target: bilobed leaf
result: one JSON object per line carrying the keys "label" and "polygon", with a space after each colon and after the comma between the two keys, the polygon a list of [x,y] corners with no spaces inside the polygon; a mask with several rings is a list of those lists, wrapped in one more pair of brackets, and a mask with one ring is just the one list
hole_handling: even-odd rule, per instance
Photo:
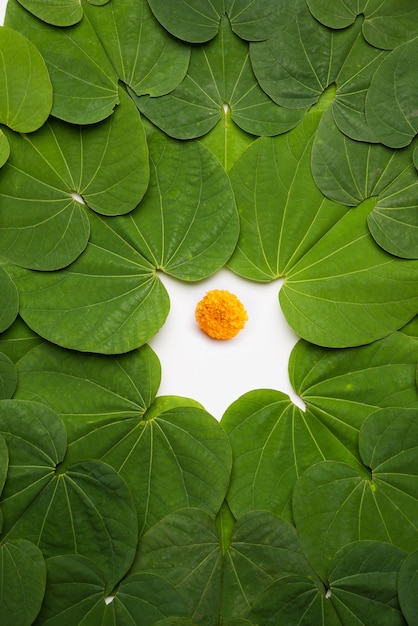
{"label": "bilobed leaf", "polygon": [[[12,397],[17,385],[17,374],[16,369],[14,364],[7,355],[0,351],[0,400],[6,399],[10,399]],[[1,479],[0,481],[0,492],[1,490]]]}
{"label": "bilobed leaf", "polygon": [[239,234],[239,223],[233,191],[227,175],[219,162],[208,149],[196,142],[176,142],[156,130],[148,135],[151,169],[150,185],[143,201],[130,218],[111,220],[115,231],[143,255],[155,267],[174,277],[184,280],[196,281],[212,275],[224,265],[233,252]]}
{"label": "bilobed leaf", "polygon": [[296,484],[293,495],[293,512],[300,540],[310,563],[323,579],[326,575],[329,561],[345,544],[359,540],[376,540],[391,543],[407,551],[414,551],[418,544],[418,535],[415,516],[417,492],[416,486],[418,433],[417,408],[378,409],[368,417],[360,430],[359,437],[360,454],[366,467],[372,472],[371,478],[364,480],[350,466],[332,461],[325,461],[307,469]]}
{"label": "bilobed leaf", "polygon": [[379,0],[334,0],[332,4],[324,0],[307,0],[307,3],[315,18],[330,28],[344,28],[352,24],[358,15],[362,14],[365,18],[362,28],[365,39],[372,45],[379,48],[392,49],[414,37],[417,31],[418,21],[418,11],[414,0],[387,0],[383,3]]}
{"label": "bilobed leaf", "polygon": [[70,626],[76,624],[86,626],[90,623],[111,625],[126,624],[136,624],[140,615],[141,625],[152,626],[164,616],[182,615],[186,611],[185,606],[178,593],[170,583],[152,573],[129,575],[121,582],[111,596],[105,580],[99,568],[92,562],[84,557],[74,555],[52,557],[47,560],[48,584],[41,613],[34,625],[57,626]]}
{"label": "bilobed leaf", "polygon": [[334,558],[329,569],[328,580],[330,591],[330,600],[334,606],[342,624],[348,626],[353,623],[353,615],[358,624],[377,623],[392,626],[400,626],[405,624],[399,605],[397,595],[397,579],[402,563],[406,556],[405,551],[391,544],[369,540],[350,543],[341,548]]}
{"label": "bilobed leaf", "polygon": [[[93,424],[96,434],[96,441],[99,440],[99,428],[133,416],[140,419],[154,400],[160,383],[161,374],[159,361],[152,349],[147,345],[123,355],[112,357],[101,355],[85,354],[66,350],[45,342],[24,356],[18,363],[19,381],[19,389],[15,397],[21,399],[42,402],[57,412],[64,421],[70,442],[90,432]],[[86,454],[92,453],[86,450]]]}
{"label": "bilobed leaf", "polygon": [[409,624],[413,624],[416,616],[416,600],[418,588],[418,551],[414,551],[406,557],[400,569],[397,581],[399,603],[403,614]]}
{"label": "bilobed leaf", "polygon": [[172,34],[180,39],[194,43],[203,43],[213,38],[218,32],[220,16],[223,12],[224,0],[214,0],[209,3],[205,0],[197,0],[191,5],[185,0],[174,0],[168,4],[163,0],[147,0],[155,16],[162,25]]}
{"label": "bilobed leaf", "polygon": [[[221,119],[224,104],[229,104],[232,121],[243,130],[254,135],[275,135],[286,131],[295,126],[304,114],[279,107],[272,101],[260,87],[254,75],[249,58],[248,44],[239,39],[232,31],[228,19],[224,16],[221,20],[219,34],[208,44],[193,48],[187,75],[179,86],[169,94],[158,98],[142,97],[134,99],[141,112],[166,133],[177,139],[189,139],[199,137],[211,131]],[[224,64],[224,58],[234,58],[234,64]]]}
{"label": "bilobed leaf", "polygon": [[39,19],[55,26],[63,27],[73,25],[80,21],[83,15],[83,9],[80,0],[49,0],[46,2],[43,0],[19,0],[20,4]]}
{"label": "bilobed leaf", "polygon": [[179,84],[186,74],[190,56],[190,47],[183,42],[170,36],[160,25],[154,17],[146,0],[113,0],[102,7],[89,6],[87,2],[83,3],[84,10],[94,29],[98,39],[107,53],[121,81],[130,87],[136,95],[148,94],[154,97],[168,93]]}
{"label": "bilobed leaf", "polygon": [[312,170],[315,181],[322,192],[333,201],[352,206],[356,206],[367,198],[373,197],[377,200],[367,219],[369,229],[376,242],[389,253],[405,258],[418,258],[418,213],[416,209],[416,199],[418,195],[418,174],[412,162],[412,147],[394,150],[381,145],[373,145],[352,140],[340,133],[332,119],[331,113],[327,111],[321,120],[312,150]]}
{"label": "bilobed leaf", "polygon": [[418,96],[418,87],[416,81],[416,66],[414,62],[418,53],[418,36],[410,41],[399,46],[391,52],[374,74],[366,100],[366,117],[370,127],[380,142],[390,147],[397,148],[408,145],[418,132],[418,123],[416,109],[416,104]]}
{"label": "bilobed leaf", "polygon": [[145,343],[157,332],[164,322],[169,310],[169,302],[167,292],[155,273],[153,266],[115,232],[110,222],[91,213],[89,217],[92,228],[91,238],[84,253],[66,269],[53,272],[34,272],[13,267],[21,298],[20,314],[27,324],[39,335],[61,346],[78,350],[108,354],[120,354],[139,347]]}
{"label": "bilobed leaf", "polygon": [[31,626],[40,610],[44,594],[46,582],[46,571],[45,562],[41,552],[34,544],[24,539],[0,544],[0,621],[6,625],[12,616],[14,626]]}
{"label": "bilobed leaf", "polygon": [[18,293],[13,281],[0,260],[0,294],[1,298],[0,317],[0,332],[4,331],[10,327],[16,318],[19,308],[19,298]]}
{"label": "bilobed leaf", "polygon": [[13,363],[16,363],[24,354],[43,341],[37,334],[30,330],[28,326],[23,321],[18,315],[13,324],[5,331],[0,336],[0,351],[10,358]]}
{"label": "bilobed leaf", "polygon": [[86,16],[81,19],[77,24],[61,29],[39,20],[21,6],[17,0],[10,0],[5,21],[6,25],[26,36],[37,47],[43,58],[48,70],[53,89],[52,115],[66,121],[76,124],[91,124],[102,120],[110,116],[119,101],[118,76]]}
{"label": "bilobed leaf", "polygon": [[23,35],[7,27],[0,26],[0,92],[2,96],[0,103],[0,123],[5,125],[18,132],[29,133],[41,127],[48,117],[52,106],[52,88],[46,65],[41,55],[34,45]]}
{"label": "bilobed leaf", "polygon": [[[1,501],[4,519],[3,534],[8,541],[25,538],[39,546],[45,557],[63,554],[79,554],[91,559],[103,569],[106,580],[111,589],[127,571],[135,554],[137,539],[137,521],[133,501],[125,483],[110,466],[95,460],[87,460],[73,465],[64,472],[60,471],[58,466],[64,457],[66,446],[65,427],[58,415],[47,407],[39,403],[16,400],[3,400],[0,404],[0,429],[8,445],[10,460],[9,470]],[[27,482],[28,471],[33,479],[29,487]]]}

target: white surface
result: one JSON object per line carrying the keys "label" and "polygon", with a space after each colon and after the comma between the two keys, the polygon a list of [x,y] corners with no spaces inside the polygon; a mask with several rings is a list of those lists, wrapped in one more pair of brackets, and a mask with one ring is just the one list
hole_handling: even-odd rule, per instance
{"label": "white surface", "polygon": [[[278,301],[280,281],[267,284],[253,283],[240,278],[227,270],[222,270],[212,277],[199,283],[182,283],[161,274],[170,297],[171,309],[165,325],[150,343],[160,359],[162,368],[162,380],[158,395],[175,395],[194,398],[219,420],[228,406],[241,395],[253,389],[264,388],[276,389],[287,393],[296,404],[303,407],[303,403],[294,393],[290,385],[287,371],[289,355],[298,338],[288,326],[281,311]],[[209,289],[226,289],[236,294],[243,303],[249,316],[246,326],[235,338],[227,341],[212,340],[198,329],[193,313],[196,305]],[[3,23],[7,0],[0,0],[0,23]]]}

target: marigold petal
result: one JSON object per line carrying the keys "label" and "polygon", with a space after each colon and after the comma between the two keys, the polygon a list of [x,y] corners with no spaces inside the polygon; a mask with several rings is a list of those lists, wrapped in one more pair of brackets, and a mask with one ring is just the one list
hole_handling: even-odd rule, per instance
{"label": "marigold petal", "polygon": [[243,329],[248,319],[248,316],[245,308],[237,296],[226,290],[212,290],[207,292],[203,299],[197,305],[195,311],[195,318],[200,329],[212,338],[221,340],[230,339],[237,335],[239,331]]}

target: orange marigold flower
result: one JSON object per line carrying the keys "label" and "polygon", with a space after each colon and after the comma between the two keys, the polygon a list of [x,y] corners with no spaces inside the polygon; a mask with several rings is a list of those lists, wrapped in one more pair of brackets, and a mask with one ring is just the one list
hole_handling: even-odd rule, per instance
{"label": "orange marigold flower", "polygon": [[196,320],[200,329],[213,339],[218,339],[223,340],[233,338],[245,326],[248,316],[246,311],[243,305],[235,295],[226,290],[212,290],[207,292],[203,299],[196,305],[195,316]]}

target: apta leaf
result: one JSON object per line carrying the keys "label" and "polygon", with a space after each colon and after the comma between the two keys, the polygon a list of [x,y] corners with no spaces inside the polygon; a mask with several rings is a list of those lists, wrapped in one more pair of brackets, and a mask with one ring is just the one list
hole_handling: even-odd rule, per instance
{"label": "apta leaf", "polygon": [[324,580],[329,561],[345,544],[358,540],[376,540],[391,543],[407,551],[415,551],[418,544],[418,534],[416,524],[416,488],[418,432],[417,427],[417,409],[407,408],[380,409],[368,417],[360,430],[359,437],[360,454],[366,467],[372,472],[370,478],[365,480],[347,465],[327,460],[307,469],[296,484],[293,495],[293,512],[300,540],[309,561]]}
{"label": "apta leaf", "polygon": [[83,15],[83,8],[80,0],[50,0],[46,3],[42,0],[19,0],[20,4],[39,19],[55,26],[64,27],[73,25],[80,21]]}
{"label": "apta leaf", "polygon": [[[7,355],[0,351],[0,400],[6,399],[10,399],[13,395],[16,388],[17,382],[17,373],[16,368],[14,364]],[[0,481],[0,492],[1,490],[1,479]]]}
{"label": "apta leaf", "polygon": [[90,623],[111,625],[116,626],[122,624],[137,624],[139,616],[143,626],[153,626],[164,616],[182,615],[186,609],[177,591],[165,580],[151,573],[134,575],[127,575],[110,597],[106,593],[106,581],[94,563],[82,556],[54,556],[47,560],[48,584],[41,612],[35,624],[53,626],[70,626],[77,624],[86,626]]}
{"label": "apta leaf", "polygon": [[[416,110],[416,104],[418,96],[418,88],[416,80],[416,66],[414,62],[418,53],[418,36],[394,49],[383,62],[374,75],[366,99],[366,116],[368,124],[380,142],[390,147],[397,148],[408,145],[418,132],[418,118]],[[416,34],[418,23],[418,9],[414,9],[417,16]]]}
{"label": "apta leaf", "polygon": [[1,297],[0,320],[0,332],[1,332],[9,328],[13,323],[16,318],[19,308],[19,296],[13,281],[0,259],[0,291]]}
{"label": "apta leaf", "polygon": [[418,11],[414,0],[386,0],[382,2],[378,0],[334,0],[331,4],[325,0],[307,0],[308,6],[315,18],[330,28],[345,28],[354,22],[358,15],[362,15],[364,19],[362,27],[364,37],[372,45],[378,48],[391,49],[415,37],[418,25]]}
{"label": "apta leaf", "polygon": [[53,272],[33,272],[11,266],[21,297],[20,314],[31,329],[53,343],[76,350],[109,354],[120,354],[139,347],[148,341],[161,327],[168,313],[169,303],[167,292],[155,273],[154,267],[113,230],[109,222],[90,212],[89,218],[93,230],[85,252],[66,269]]}
{"label": "apta leaf", "polygon": [[61,29],[39,20],[21,6],[17,0],[9,0],[5,24],[25,36],[34,44],[41,54],[48,70],[53,90],[52,115],[68,122],[76,124],[91,124],[102,120],[111,115],[119,100],[118,77],[89,20],[84,16],[77,24]]}
{"label": "apta leaf", "polygon": [[[260,87],[254,75],[249,58],[248,45],[233,33],[227,17],[222,17],[219,33],[209,44],[193,48],[187,75],[179,86],[168,95],[157,98],[143,96],[139,98],[133,97],[140,111],[167,134],[178,139],[189,139],[199,137],[211,131],[221,119],[224,112],[224,104],[228,105],[231,111],[231,119],[240,129],[255,135],[275,135],[286,131],[295,126],[302,117],[303,112],[293,111],[277,106]],[[234,64],[224,64],[224,58],[234,58]]]}
{"label": "apta leaf", "polygon": [[2,96],[0,103],[0,123],[5,125],[18,132],[29,133],[41,127],[48,117],[52,106],[52,88],[46,65],[41,55],[34,45],[23,35],[8,27],[0,26],[0,92]]}
{"label": "apta leaf", "polygon": [[43,341],[37,334],[30,330],[28,326],[23,321],[19,315],[14,322],[7,330],[0,334],[0,351],[10,358],[13,363],[16,363],[24,354]]}
{"label": "apta leaf", "polygon": [[41,552],[34,544],[24,539],[0,544],[0,617],[1,623],[6,624],[12,616],[14,626],[31,626],[40,610],[44,594],[46,582],[46,571],[45,562]]}
{"label": "apta leaf", "polygon": [[[64,424],[55,412],[39,403],[16,400],[2,400],[0,404],[0,429],[9,449],[10,461],[8,475],[1,499],[4,521],[3,531],[5,540],[27,539],[39,547],[45,557],[64,554],[79,554],[91,559],[103,568],[110,590],[128,570],[135,554],[137,539],[137,521],[134,505],[125,483],[111,467],[99,461],[87,460],[73,465],[65,472],[60,471],[59,466],[64,457],[66,446],[66,436]],[[28,472],[31,476],[30,486],[27,480]]]}
{"label": "apta leaf", "polygon": [[0,130],[0,167],[2,167],[9,157],[10,155],[10,145],[8,140],[6,136],[3,132],[4,131]]}
{"label": "apta leaf", "polygon": [[418,214],[417,209],[418,185],[418,174],[412,162],[413,147],[395,150],[379,145],[372,145],[350,139],[340,133],[332,119],[331,113],[327,110],[322,117],[312,150],[312,171],[316,184],[325,195],[334,201],[350,206],[356,206],[364,200],[373,197],[377,200],[367,219],[369,229],[376,242],[389,253],[405,258],[418,258]]}
{"label": "apta leaf", "polygon": [[84,11],[91,23],[98,39],[106,52],[120,80],[131,88],[136,95],[148,94],[154,97],[168,93],[178,86],[186,74],[190,57],[190,47],[183,42],[170,36],[159,24],[153,15],[146,0],[112,0],[102,7],[90,6],[84,2]]}
{"label": "apta leaf", "polygon": [[418,588],[418,551],[415,551],[408,555],[401,566],[397,580],[398,590],[398,597],[402,612],[409,624],[413,624],[416,616],[416,600]]}

